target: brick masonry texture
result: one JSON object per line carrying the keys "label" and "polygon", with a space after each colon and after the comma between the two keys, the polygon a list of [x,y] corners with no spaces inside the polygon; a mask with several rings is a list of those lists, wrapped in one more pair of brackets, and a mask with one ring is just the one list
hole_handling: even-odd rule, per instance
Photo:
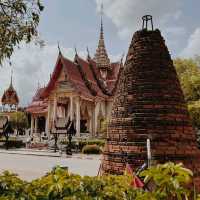
{"label": "brick masonry texture", "polygon": [[116,93],[110,122],[108,126],[108,138],[105,146],[102,164],[102,170],[104,174],[108,173],[113,174],[123,174],[127,162],[135,169],[143,164],[147,160],[146,143],[147,138],[150,138],[153,163],[163,163],[168,161],[181,162],[187,167],[193,170],[195,178],[194,180],[199,191],[200,189],[200,151],[197,147],[195,132],[192,127],[187,108],[177,75],[171,57],[159,30],[152,31],[142,30],[135,33],[130,45],[124,69],[120,78]]}

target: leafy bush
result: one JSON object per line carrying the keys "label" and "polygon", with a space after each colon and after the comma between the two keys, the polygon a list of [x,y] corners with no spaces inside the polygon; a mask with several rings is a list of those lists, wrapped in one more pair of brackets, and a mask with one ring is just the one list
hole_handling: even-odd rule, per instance
{"label": "leafy bush", "polygon": [[7,171],[6,171],[1,175],[0,176],[0,199],[3,200],[8,200],[21,199],[25,199],[26,194],[25,189],[26,189],[26,185],[27,183],[19,178],[18,178],[16,174],[13,174]]}
{"label": "leafy bush", "polygon": [[[84,140],[80,141],[76,142],[77,141],[72,141],[72,145],[71,143],[72,149],[77,149],[77,147],[79,151],[82,151],[83,147],[87,145],[98,145],[99,147],[103,147],[105,144],[105,140],[95,139],[97,140],[91,139],[93,140],[88,140],[82,141]],[[68,144],[68,141],[61,141],[61,144],[66,145]]]}
{"label": "leafy bush", "polygon": [[103,147],[105,144],[105,140],[91,140],[87,141],[87,144],[90,145],[94,145],[95,144],[101,147]]}
{"label": "leafy bush", "polygon": [[93,145],[87,145],[83,147],[82,152],[82,153],[87,154],[100,154],[102,152],[99,146],[95,144]]}
{"label": "leafy bush", "polygon": [[74,174],[70,174],[67,170],[57,167],[45,176],[29,183],[21,180],[14,174],[5,171],[0,177],[0,199],[3,200],[158,200],[177,199],[182,200],[189,199],[190,192],[187,188],[187,184],[191,181],[192,172],[184,168],[179,164],[168,163],[163,165],[158,165],[147,170],[142,173],[146,180],[151,180],[155,186],[151,191],[140,189],[135,189],[131,186],[132,176],[116,176],[112,175],[97,177],[91,177],[87,176],[83,177]]}
{"label": "leafy bush", "polygon": [[188,103],[188,109],[192,122],[193,126],[196,127],[200,128],[200,101],[196,101]]}
{"label": "leafy bush", "polygon": [[[7,145],[8,148],[20,148],[25,147],[25,143],[22,142],[24,141],[18,140],[8,140],[6,145]],[[3,143],[3,146],[2,146],[4,149],[6,141],[4,140],[0,140],[1,143]]]}
{"label": "leafy bush", "polygon": [[82,150],[84,146],[89,145],[98,145],[99,147],[103,147],[105,145],[105,141],[104,140],[100,140],[96,139],[97,140],[92,140],[80,141],[79,144],[79,149]]}
{"label": "leafy bush", "polygon": [[180,199],[180,200],[185,199],[190,196],[190,192],[187,187],[187,185],[191,183],[191,178],[193,175],[192,171],[188,169],[184,168],[182,164],[175,164],[171,162],[165,164],[154,166],[147,170],[142,172],[141,175],[145,177],[145,182],[149,182],[153,183],[153,187],[154,189],[152,193],[152,197],[153,196],[157,199],[169,199],[168,197],[170,197],[170,199]]}

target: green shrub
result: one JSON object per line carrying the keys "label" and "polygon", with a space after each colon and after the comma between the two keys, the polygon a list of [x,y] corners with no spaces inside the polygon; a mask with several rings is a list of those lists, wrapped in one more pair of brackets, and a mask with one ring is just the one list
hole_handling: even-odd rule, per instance
{"label": "green shrub", "polygon": [[[83,140],[76,142],[77,141],[72,141],[72,145],[71,143],[72,149],[77,149],[81,152],[84,146],[89,145],[98,145],[99,147],[103,147],[105,144],[105,140],[95,139],[95,140],[93,139],[91,140]],[[68,145],[68,141],[64,140],[66,141],[61,141],[61,144],[64,145]]]}
{"label": "green shrub", "polygon": [[145,176],[145,179],[151,179],[154,184],[153,190],[149,191],[141,189],[135,189],[131,186],[132,178],[131,176],[118,176],[112,175],[97,177],[81,176],[69,173],[67,170],[57,167],[45,176],[29,183],[21,180],[14,174],[5,171],[0,177],[0,200],[160,200],[177,199],[181,200],[190,199],[190,192],[187,187],[191,180],[192,174],[190,170],[183,168],[181,164],[166,163],[166,164],[153,167],[143,172],[141,175]]}
{"label": "green shrub", "polygon": [[102,152],[99,146],[95,144],[93,145],[87,145],[83,147],[82,152],[82,153],[87,154],[100,154]]}
{"label": "green shrub", "polygon": [[103,147],[105,144],[105,140],[88,140],[87,143],[89,145],[94,145],[95,144],[101,147]]}
{"label": "green shrub", "polygon": [[[18,140],[8,140],[7,145],[8,148],[20,148],[25,147],[25,143],[22,142],[24,141]],[[3,144],[2,148],[5,148],[5,145],[6,141],[4,140],[0,140],[0,143],[4,143]]]}
{"label": "green shrub", "polygon": [[7,200],[22,199],[26,199],[26,182],[21,180],[16,174],[13,174],[7,171],[4,171],[0,176],[0,200]]}

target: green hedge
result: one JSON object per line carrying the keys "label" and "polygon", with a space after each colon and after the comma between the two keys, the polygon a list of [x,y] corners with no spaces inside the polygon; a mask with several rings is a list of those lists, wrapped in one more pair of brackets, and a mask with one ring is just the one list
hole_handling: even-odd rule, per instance
{"label": "green hedge", "polygon": [[156,200],[181,199],[179,200],[191,199],[190,192],[187,187],[191,180],[192,174],[189,170],[184,168],[180,165],[176,165],[172,163],[168,163],[168,164],[156,166],[144,172],[146,179],[150,178],[154,184],[152,191],[149,191],[141,189],[134,189],[131,185],[132,177],[127,175],[121,176],[115,176],[113,175],[97,177],[89,177],[87,176],[83,177],[74,174],[70,174],[67,170],[57,167],[45,176],[31,182],[27,182],[22,180],[15,175],[5,171],[0,177],[0,200]]}
{"label": "green hedge", "polygon": [[[82,141],[84,140],[80,141],[76,142],[77,141],[72,141],[72,147],[73,149],[77,149],[77,147],[79,151],[82,151],[83,147],[87,145],[98,145],[99,147],[103,147],[105,144],[105,140],[101,140],[97,139],[99,140],[88,140]],[[68,144],[68,141],[62,141],[61,144],[66,145]]]}
{"label": "green hedge", "polygon": [[[25,147],[25,143],[22,142],[24,141],[18,140],[8,140],[7,144],[8,148],[20,148]],[[0,140],[0,143],[2,143],[4,144],[0,146],[1,148],[5,148],[6,144],[6,141],[4,140]]]}
{"label": "green hedge", "polygon": [[101,148],[97,145],[95,144],[93,145],[85,145],[82,150],[82,153],[87,154],[101,154],[102,152]]}

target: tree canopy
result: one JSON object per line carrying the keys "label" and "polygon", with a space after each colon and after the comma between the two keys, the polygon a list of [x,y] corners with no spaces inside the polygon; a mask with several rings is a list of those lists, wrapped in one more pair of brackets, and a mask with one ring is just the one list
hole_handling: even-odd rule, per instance
{"label": "tree canopy", "polygon": [[176,69],[180,82],[185,98],[186,101],[188,105],[188,109],[192,120],[193,126],[200,128],[200,57],[197,57],[193,59],[182,59],[178,58],[174,60],[174,62]]}
{"label": "tree canopy", "polygon": [[23,112],[15,112],[11,114],[10,119],[12,127],[18,131],[19,131],[23,132],[25,128],[28,128],[28,119],[25,113]]}
{"label": "tree canopy", "polygon": [[177,58],[179,59],[175,59],[174,63],[176,68],[179,79],[185,96],[185,100],[188,102],[192,101],[196,101],[200,99],[200,69],[198,65],[198,63],[196,59],[183,59]]}
{"label": "tree canopy", "polygon": [[15,46],[17,46],[21,41],[30,42],[34,37],[38,35],[37,27],[39,23],[39,17],[41,12],[44,8],[40,1],[41,0],[0,0],[0,55],[0,64],[1,66],[3,60],[7,58],[10,58],[14,50]]}

